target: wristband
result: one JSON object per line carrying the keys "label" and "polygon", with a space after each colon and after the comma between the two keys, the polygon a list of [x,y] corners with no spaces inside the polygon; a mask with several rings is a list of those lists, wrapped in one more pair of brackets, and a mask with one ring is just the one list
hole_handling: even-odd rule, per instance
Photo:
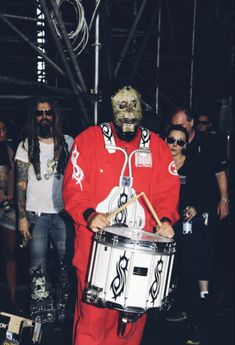
{"label": "wristband", "polygon": [[229,203],[230,200],[227,198],[221,198],[220,202],[221,201],[223,201]]}
{"label": "wristband", "polygon": [[94,212],[89,216],[87,220],[87,224],[88,224],[94,219],[92,218],[96,218],[94,217],[99,213],[95,211],[96,212]]}
{"label": "wristband", "polygon": [[95,212],[97,211],[93,208],[89,208],[87,209],[83,212],[83,215],[84,219],[87,223],[89,217],[91,217],[89,216]]}
{"label": "wristband", "polygon": [[163,217],[159,220],[162,222],[170,222],[168,223],[172,224],[172,221],[167,217]]}

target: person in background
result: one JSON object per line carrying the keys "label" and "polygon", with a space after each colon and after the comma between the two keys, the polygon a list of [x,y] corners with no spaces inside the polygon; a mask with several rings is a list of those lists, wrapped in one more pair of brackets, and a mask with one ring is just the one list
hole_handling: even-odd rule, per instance
{"label": "person in background", "polygon": [[140,94],[130,86],[125,86],[112,97],[113,121],[90,127],[76,137],[66,171],[63,186],[63,195],[65,208],[72,217],[75,223],[75,254],[73,262],[77,269],[78,279],[78,297],[74,320],[74,344],[99,345],[121,344],[136,345],[140,343],[146,319],[145,314],[132,324],[128,323],[124,336],[118,334],[119,311],[115,310],[93,306],[82,301],[82,293],[85,287],[85,283],[93,234],[108,225],[120,225],[125,224],[130,227],[153,232],[155,223],[142,200],[137,200],[130,206],[109,221],[108,214],[116,209],[137,193],[144,192],[161,220],[162,226],[157,228],[157,232],[163,236],[172,238],[174,234],[172,225],[178,218],[177,208],[179,189],[179,180],[172,156],[165,142],[154,133],[140,126],[142,117],[141,100]]}
{"label": "person in background", "polygon": [[[210,142],[212,142],[213,148],[217,155],[221,157],[225,157],[228,161],[227,167],[227,171],[228,181],[230,189],[232,188],[231,161],[231,155],[230,153],[231,147],[228,147],[229,142],[227,142],[226,137],[221,131],[215,129],[212,125],[211,119],[207,111],[202,111],[198,113],[196,120],[196,130],[204,146],[210,145]],[[223,268],[223,264],[220,259],[216,255],[214,262],[214,267],[215,275],[214,273],[215,289],[214,294],[218,296],[215,299],[215,307],[216,312],[221,313],[228,303],[229,297],[230,292],[229,291],[233,289],[232,285],[232,281],[231,274],[228,270],[224,271],[224,276],[218,277],[216,273],[219,267]],[[223,257],[225,261],[230,259],[229,253],[232,249],[228,250],[227,241],[221,241],[220,232],[221,234],[221,228],[225,228],[228,235],[228,237],[230,232],[233,232],[233,215],[230,213],[228,217],[223,218],[223,222],[219,221],[215,222],[215,232],[216,234],[215,239],[213,239],[215,247],[214,252],[224,252]],[[231,141],[231,138],[228,140]]]}
{"label": "person in background", "polygon": [[212,206],[211,214],[217,214],[218,219],[221,220],[228,216],[229,212],[229,205],[228,184],[226,171],[227,167],[226,155],[225,155],[224,151],[217,151],[214,145],[214,141],[210,135],[206,141],[202,139],[200,135],[196,131],[194,127],[194,119],[189,109],[185,108],[178,108],[173,114],[171,118],[171,124],[175,125],[180,124],[186,129],[189,135],[189,143],[187,151],[187,156],[196,157],[200,157],[201,161],[208,171],[208,178],[214,180],[213,186],[214,198],[217,202],[218,205]]}
{"label": "person in background", "polygon": [[[211,267],[213,267],[216,258],[215,256],[215,252],[217,237],[217,228],[219,228],[221,233],[221,227],[224,223],[220,222],[229,216],[229,197],[227,173],[227,163],[226,156],[223,150],[216,145],[213,135],[204,133],[203,135],[194,129],[194,119],[189,109],[185,108],[178,108],[173,114],[171,118],[171,124],[176,125],[181,125],[188,131],[189,139],[186,155],[189,158],[197,158],[204,169],[204,179],[209,190],[208,194],[210,197],[208,208],[208,230],[210,241],[210,246],[209,250],[210,254]],[[207,281],[204,281],[204,295],[208,298],[209,287]],[[212,299],[207,298],[208,309],[212,301]],[[211,271],[210,276],[211,278],[212,273]]]}
{"label": "person in background", "polygon": [[[202,304],[206,297],[205,286],[208,286],[210,268],[209,265],[210,260],[208,251],[209,247],[209,242],[207,226],[208,208],[208,191],[203,168],[198,160],[194,158],[189,158],[184,154],[187,150],[188,140],[188,133],[185,128],[180,125],[173,125],[167,130],[166,140],[174,159],[177,171],[180,177],[181,186],[180,191],[179,208],[180,218],[174,226],[176,236],[177,250],[176,254],[177,270],[179,277],[177,292],[180,296],[174,309],[169,311],[166,318],[169,321],[183,320],[187,318],[188,330],[186,340],[186,344],[200,344],[199,329],[201,317],[200,301]],[[183,310],[187,312],[180,312]]]}
{"label": "person in background", "polygon": [[8,138],[6,118],[0,117],[0,234],[2,250],[5,264],[5,270],[10,300],[9,312],[16,312],[17,308],[16,303],[16,237],[17,239],[16,230],[16,214],[14,204],[14,189],[15,185],[14,170],[14,152],[10,144],[7,140]]}
{"label": "person in background", "polygon": [[[196,126],[195,128],[196,132],[200,139],[200,141],[203,147],[207,146],[211,147],[211,150],[215,150],[214,151],[221,161],[224,160],[222,159],[227,160],[226,146],[226,142],[225,137],[221,132],[217,131],[213,128],[212,123],[210,117],[206,112],[202,112],[197,115],[196,122]],[[226,164],[224,169],[227,168],[227,164]]]}
{"label": "person in background", "polygon": [[63,134],[60,113],[56,103],[53,99],[46,97],[39,97],[32,100],[31,108],[29,112],[24,135],[23,140],[18,146],[15,158],[17,173],[17,198],[19,221],[19,230],[26,241],[29,241],[30,247],[30,280],[31,284],[30,307],[30,312],[32,319],[45,323],[51,323],[55,321],[56,317],[60,322],[64,318],[66,304],[67,302],[60,299],[61,294],[58,287],[57,292],[56,301],[53,300],[51,282],[48,276],[48,239],[53,246],[60,269],[58,281],[62,281],[62,284],[65,288],[68,282],[64,281],[66,270],[64,259],[68,250],[72,250],[72,245],[68,248],[68,244],[71,234],[67,231],[62,196],[62,188],[63,176],[73,141],[72,137]]}
{"label": "person in background", "polygon": [[205,114],[199,114],[196,120],[196,129],[198,132],[205,133],[209,133],[212,126],[212,124],[210,120],[209,115]]}

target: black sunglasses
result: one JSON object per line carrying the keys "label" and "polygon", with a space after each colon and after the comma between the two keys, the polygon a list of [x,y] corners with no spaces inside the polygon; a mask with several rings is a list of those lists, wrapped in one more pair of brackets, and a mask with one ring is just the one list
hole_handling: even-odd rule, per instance
{"label": "black sunglasses", "polygon": [[53,110],[51,109],[49,110],[36,110],[35,113],[36,116],[42,116],[44,115],[49,116],[53,116]]}
{"label": "black sunglasses", "polygon": [[185,145],[185,141],[181,139],[174,139],[176,138],[169,136],[171,137],[167,137],[166,140],[168,144],[174,144],[176,142],[178,146],[183,147]]}
{"label": "black sunglasses", "polygon": [[208,121],[197,121],[197,124],[200,125],[208,125],[211,123]]}

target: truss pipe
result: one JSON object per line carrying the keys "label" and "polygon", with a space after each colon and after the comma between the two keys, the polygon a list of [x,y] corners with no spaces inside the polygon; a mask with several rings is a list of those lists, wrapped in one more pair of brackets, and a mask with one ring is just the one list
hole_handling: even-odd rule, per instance
{"label": "truss pipe", "polygon": [[161,6],[159,7],[158,16],[158,21],[157,38],[157,57],[156,70],[157,74],[156,78],[157,82],[156,89],[156,114],[158,117],[159,105],[159,83],[160,77],[159,79],[159,74],[160,68],[159,70],[160,64],[160,51],[161,35],[160,37],[161,29]]}
{"label": "truss pipe", "polygon": [[142,44],[140,48],[137,56],[135,60],[135,63],[132,70],[130,77],[132,79],[134,76],[138,67],[140,60],[145,48],[154,25],[156,21],[156,19],[159,9],[159,5],[161,2],[160,0],[156,7],[153,15],[147,32],[144,37]]}
{"label": "truss pipe", "polygon": [[68,78],[70,82],[75,95],[79,95],[81,91],[81,90],[77,84],[76,83],[72,74],[69,66],[64,54],[63,50],[56,33],[55,30],[55,29],[51,21],[50,15],[46,5],[45,0],[39,0],[40,3],[42,7],[43,11],[45,15],[46,20],[54,40],[60,56],[63,64],[65,68],[67,75]]}
{"label": "truss pipe", "polygon": [[141,4],[140,8],[134,23],[129,34],[126,42],[123,49],[118,62],[115,69],[114,73],[114,77],[116,77],[122,64],[124,58],[128,49],[132,38],[136,28],[140,19],[145,6],[148,0],[143,0]]}
{"label": "truss pipe", "polygon": [[193,89],[193,85],[194,67],[194,63],[195,45],[195,39],[196,21],[197,4],[197,0],[194,0],[194,4],[193,21],[192,39],[192,46],[191,59],[191,63],[190,80],[190,90],[189,103],[189,107],[192,108],[192,103]]}
{"label": "truss pipe", "polygon": [[51,2],[52,8],[56,17],[59,27],[61,31],[61,34],[67,49],[74,68],[77,75],[79,81],[80,81],[83,92],[87,92],[87,89],[81,72],[78,64],[68,36],[67,31],[65,27],[64,23],[62,19],[59,11],[58,6],[54,0],[49,1]]}
{"label": "truss pipe", "polygon": [[[94,105],[94,124],[97,125],[98,121],[98,105],[99,99],[98,101],[99,83],[99,63],[100,45],[101,47],[100,40],[100,21],[99,14],[97,14],[95,26],[95,42],[94,47],[95,45],[95,67],[94,86],[94,92],[95,96]],[[99,0],[97,0],[98,3]]]}
{"label": "truss pipe", "polygon": [[51,59],[46,56],[48,55],[45,54],[26,37],[19,29],[0,13],[0,19],[1,19],[16,33],[27,43],[31,46],[31,48],[35,51],[59,73],[63,76],[65,76],[64,73],[57,64],[54,63]]}

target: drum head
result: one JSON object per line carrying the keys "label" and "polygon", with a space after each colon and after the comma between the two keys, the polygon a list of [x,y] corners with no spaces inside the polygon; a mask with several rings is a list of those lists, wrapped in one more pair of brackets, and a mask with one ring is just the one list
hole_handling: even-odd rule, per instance
{"label": "drum head", "polygon": [[107,233],[125,238],[127,238],[133,241],[144,242],[148,242],[167,243],[171,243],[172,241],[171,239],[161,236],[157,233],[153,233],[138,229],[125,227],[115,226],[109,226],[111,227],[106,227],[102,230]]}

